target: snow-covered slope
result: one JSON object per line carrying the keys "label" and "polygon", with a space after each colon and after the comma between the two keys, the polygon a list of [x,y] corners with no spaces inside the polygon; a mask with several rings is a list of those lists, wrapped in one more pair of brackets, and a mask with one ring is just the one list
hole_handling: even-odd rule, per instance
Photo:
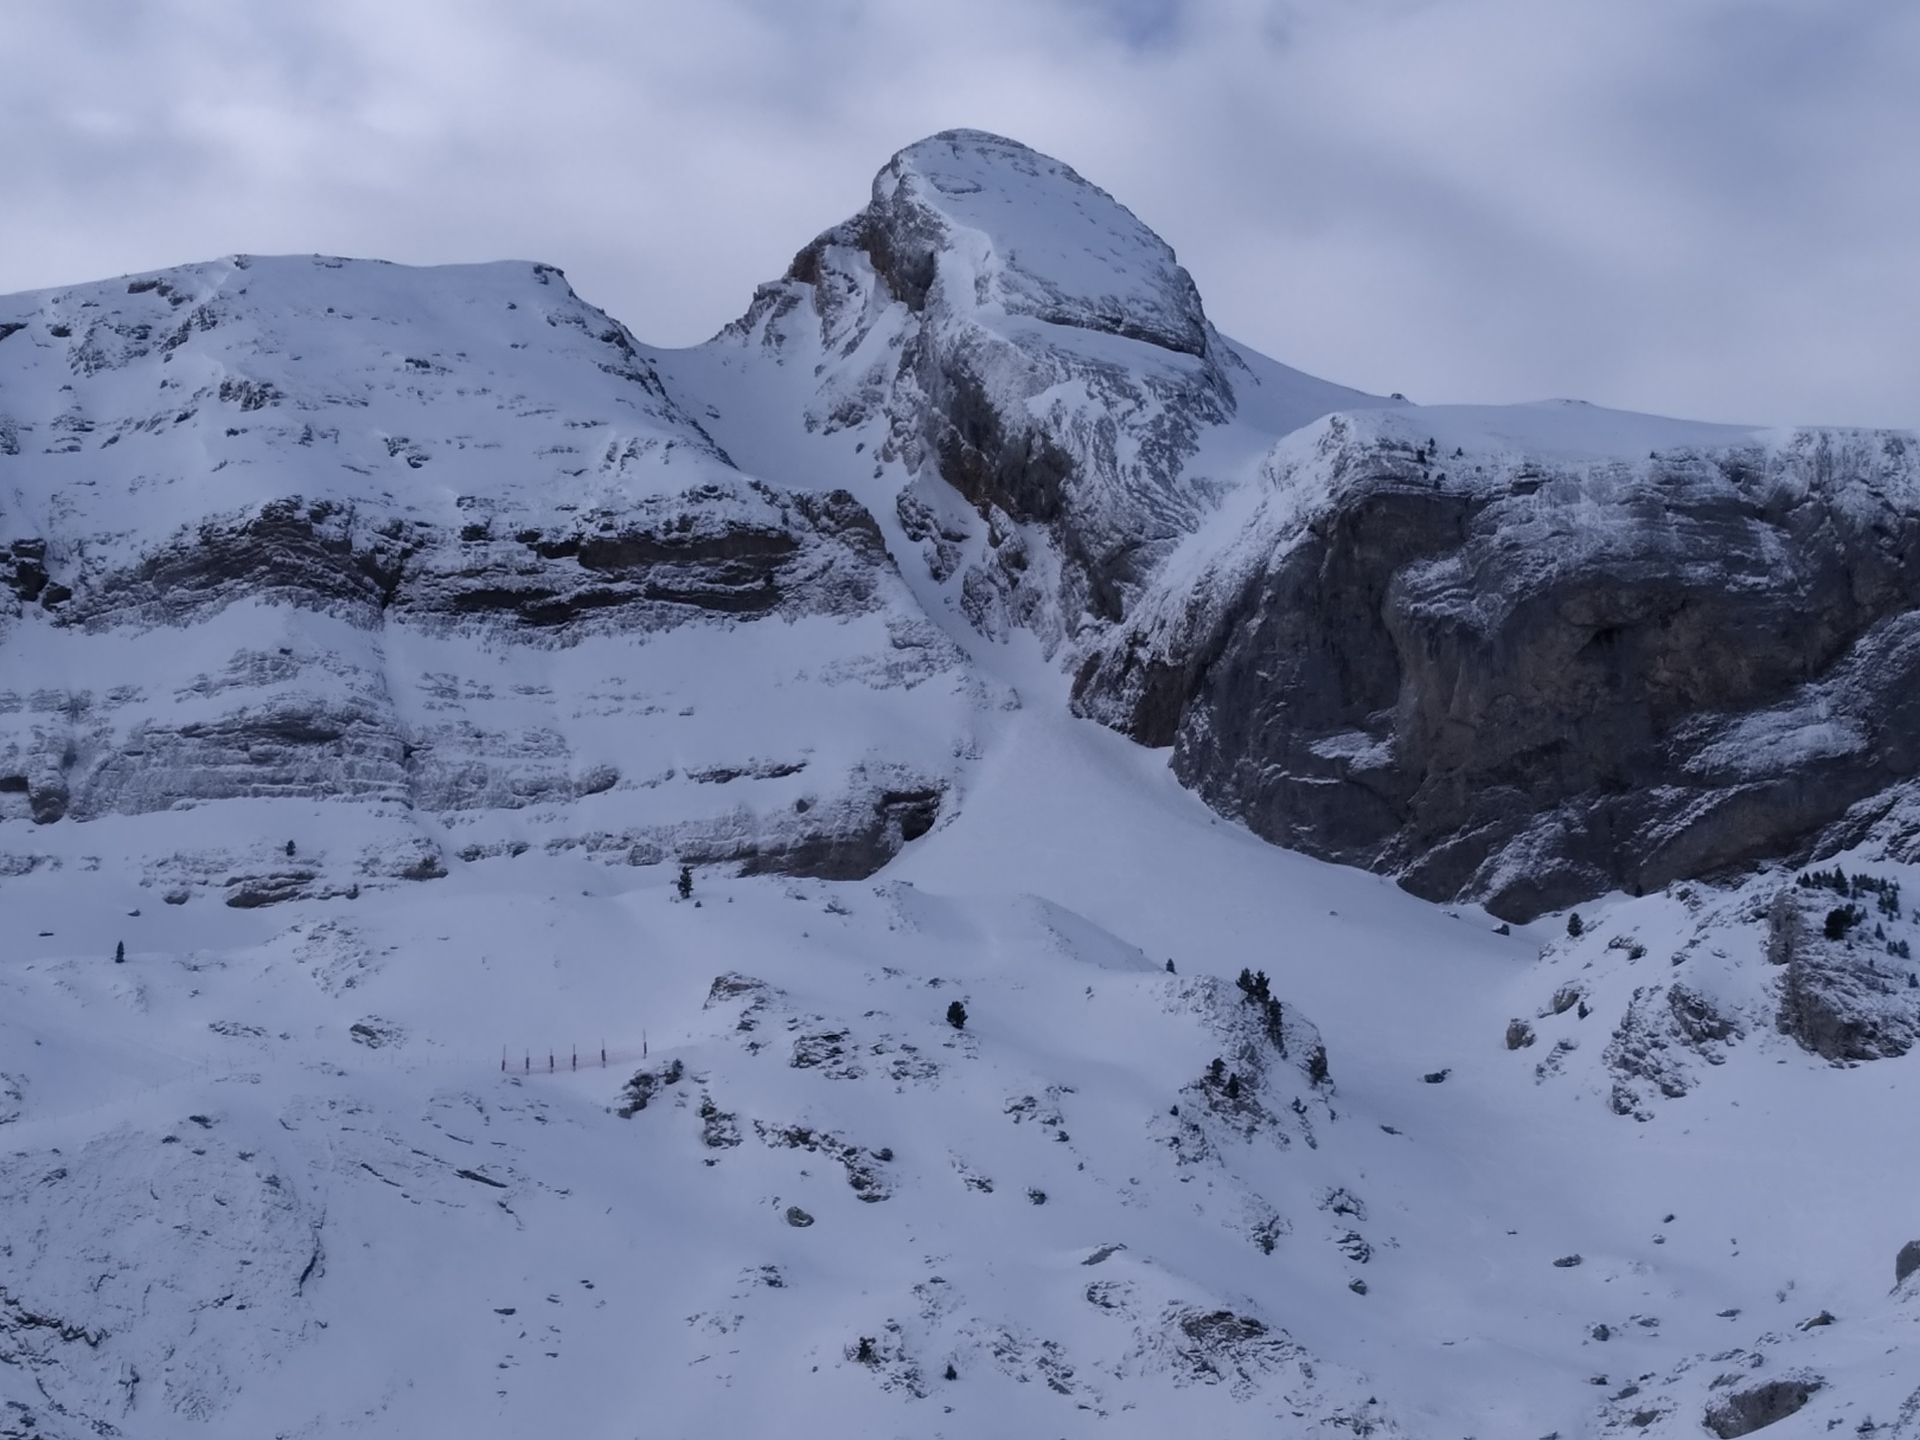
{"label": "snow-covered slope", "polygon": [[[535,854],[405,891],[255,910],[159,905],[133,872],[81,856],[8,883],[0,1050],[7,1058],[4,1380],[21,1434],[154,1436],[523,1434],[563,1422],[581,1434],[1157,1434],[1178,1423],[1215,1433],[1697,1435],[1708,1406],[1788,1376],[1822,1381],[1793,1435],[1893,1418],[1912,1402],[1913,1297],[1891,1290],[1915,1181],[1906,1058],[1836,1069],[1772,1028],[1782,971],[1767,963],[1767,891],[1686,890],[1591,910],[1579,941],[1494,934],[1487,922],[1437,911],[1378,878],[1286,854],[1216,821],[1142,754],[1085,722],[1009,714],[961,816],[864,884],[701,875],[684,903],[663,874]],[[289,822],[313,846],[358,830],[351,808],[319,805]],[[1260,969],[1280,1007],[1279,1040],[1230,978]],[[95,851],[136,822],[112,817],[84,827]]]}
{"label": "snow-covered slope", "polygon": [[[415,269],[321,258],[241,258],[0,302],[0,1436],[931,1435],[1725,1436],[1920,1433],[1911,1078],[1920,1012],[1905,627],[1914,476],[1903,436],[1765,435],[1569,405],[1434,410],[1305,377],[1221,337],[1169,248],[1107,194],[1024,146],[962,130],[902,150],[860,216],[818,238],[709,345],[652,351],[538,264]],[[1429,895],[1496,894],[1516,917],[1578,898],[1583,915],[1517,927],[1270,844],[1251,831],[1395,872]]]}

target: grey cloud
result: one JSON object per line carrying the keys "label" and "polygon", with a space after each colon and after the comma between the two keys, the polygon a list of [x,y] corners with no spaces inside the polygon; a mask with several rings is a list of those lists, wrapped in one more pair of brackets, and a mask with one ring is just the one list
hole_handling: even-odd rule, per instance
{"label": "grey cloud", "polygon": [[1180,250],[1222,328],[1286,361],[1343,381],[1439,401],[1578,395],[1606,404],[1769,422],[1920,424],[1920,280],[1909,257],[1920,209],[1911,156],[1920,151],[1920,14],[1879,0],[1555,0],[975,0],[947,7],[918,0],[567,0],[534,8],[511,0],[340,0],[323,7],[201,0],[145,5],[68,0],[0,8],[9,84],[0,91],[0,291],[43,286],[236,251],[330,250],[421,262],[519,256],[561,263],[585,292],[656,343],[692,343],[718,327],[813,234],[859,207],[872,174],[899,145],[955,123],[1000,130],[1061,156],[1131,206]]}

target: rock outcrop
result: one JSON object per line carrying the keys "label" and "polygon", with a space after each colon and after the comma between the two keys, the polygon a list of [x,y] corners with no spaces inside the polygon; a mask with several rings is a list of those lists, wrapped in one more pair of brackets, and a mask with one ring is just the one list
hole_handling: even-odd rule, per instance
{"label": "rock outcrop", "polygon": [[1706,1428],[1721,1440],[1733,1440],[1770,1426],[1800,1411],[1825,1384],[1819,1376],[1802,1374],[1773,1380],[1735,1391],[1708,1409],[1703,1422]]}
{"label": "rock outcrop", "polygon": [[1920,1240],[1911,1240],[1902,1246],[1896,1257],[1896,1286],[1904,1284],[1910,1276],[1920,1271]]}
{"label": "rock outcrop", "polygon": [[[1840,892],[1805,884],[1785,892],[1769,911],[1768,959],[1782,968],[1776,1026],[1806,1050],[1837,1064],[1903,1056],[1920,1038],[1920,973],[1906,955],[1907,943],[1886,941],[1872,910],[1848,904],[1850,889],[1843,880]],[[1901,917],[1897,886],[1879,912],[1890,921]],[[1855,893],[1871,898],[1865,886]]]}

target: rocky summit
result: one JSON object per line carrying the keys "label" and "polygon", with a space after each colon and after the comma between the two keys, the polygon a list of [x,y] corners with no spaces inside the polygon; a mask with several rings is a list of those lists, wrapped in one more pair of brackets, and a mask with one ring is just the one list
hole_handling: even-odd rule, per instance
{"label": "rocky summit", "polygon": [[1426,407],[1313,379],[1226,337],[1167,243],[1071,167],[1003,137],[957,129],[895,154],[858,214],[813,239],[706,345],[652,348],[541,262],[419,268],[318,256],[246,256],[0,300],[0,1436],[83,1437],[796,1434],[983,1435],[1669,1436],[1920,1433],[1911,1079],[1920,1032],[1920,443],[1912,434],[1709,425],[1564,402]]}

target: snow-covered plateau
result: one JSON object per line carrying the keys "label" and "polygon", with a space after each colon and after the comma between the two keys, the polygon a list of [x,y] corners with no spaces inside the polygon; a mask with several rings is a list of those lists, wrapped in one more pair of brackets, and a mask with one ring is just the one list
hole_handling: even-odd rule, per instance
{"label": "snow-covered plateau", "polygon": [[1920,712],[1920,439],[1903,433],[1722,427],[1558,403],[1427,408],[1306,377],[1222,336],[1165,242],[1067,166],[999,137],[956,130],[902,150],[859,215],[815,239],[710,343],[651,349],[540,263],[410,268],[366,260],[246,256],[0,300],[0,1438],[250,1440],[262,1437],[1308,1436],[1465,1440],[1851,1435],[1920,1440]]}

